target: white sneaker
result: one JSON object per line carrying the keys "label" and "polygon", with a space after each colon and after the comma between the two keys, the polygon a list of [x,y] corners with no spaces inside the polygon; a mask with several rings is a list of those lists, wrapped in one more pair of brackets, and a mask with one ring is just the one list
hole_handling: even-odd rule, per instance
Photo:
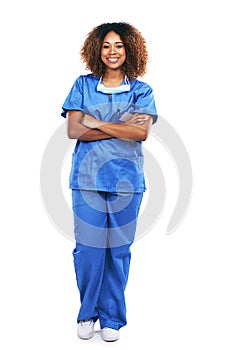
{"label": "white sneaker", "polygon": [[78,336],[80,339],[84,339],[86,340],[92,338],[94,333],[94,324],[95,324],[93,320],[91,319],[87,320],[79,321],[77,331]]}
{"label": "white sneaker", "polygon": [[103,328],[102,331],[102,339],[105,341],[109,342],[113,342],[118,340],[120,335],[119,331],[111,328]]}

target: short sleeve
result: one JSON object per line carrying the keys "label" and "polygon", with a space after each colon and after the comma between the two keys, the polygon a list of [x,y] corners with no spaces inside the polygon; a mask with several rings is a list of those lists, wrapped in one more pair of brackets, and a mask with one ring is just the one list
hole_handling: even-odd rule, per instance
{"label": "short sleeve", "polygon": [[68,95],[65,100],[64,104],[62,106],[62,110],[61,117],[62,115],[65,119],[68,110],[82,110],[83,108],[83,99],[82,76],[80,76],[75,82],[72,87]]}
{"label": "short sleeve", "polygon": [[146,83],[142,83],[141,87],[135,92],[135,112],[138,113],[142,113],[151,115],[153,119],[153,124],[156,122],[158,117],[155,103],[153,91],[151,87],[147,84]]}

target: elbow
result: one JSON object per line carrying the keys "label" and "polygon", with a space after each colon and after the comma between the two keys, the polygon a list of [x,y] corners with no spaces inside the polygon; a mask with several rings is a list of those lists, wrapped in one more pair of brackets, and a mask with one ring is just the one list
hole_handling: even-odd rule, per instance
{"label": "elbow", "polygon": [[77,135],[75,135],[75,133],[73,129],[68,127],[67,131],[67,135],[69,139],[77,139]]}
{"label": "elbow", "polygon": [[147,137],[148,139],[149,134],[148,130],[142,130],[142,133],[140,139],[142,141],[146,141]]}
{"label": "elbow", "polygon": [[81,133],[76,130],[73,128],[68,128],[67,131],[67,135],[69,139],[73,139],[86,141],[88,140],[85,134],[87,133],[85,131],[85,133],[83,132]]}

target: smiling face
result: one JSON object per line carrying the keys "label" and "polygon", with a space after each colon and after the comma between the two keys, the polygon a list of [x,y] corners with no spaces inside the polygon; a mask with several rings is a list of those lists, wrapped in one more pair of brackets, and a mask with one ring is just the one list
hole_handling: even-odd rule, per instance
{"label": "smiling face", "polygon": [[125,61],[126,59],[126,51],[123,43],[119,35],[111,30],[104,38],[101,50],[101,59],[106,66],[108,70],[119,70]]}

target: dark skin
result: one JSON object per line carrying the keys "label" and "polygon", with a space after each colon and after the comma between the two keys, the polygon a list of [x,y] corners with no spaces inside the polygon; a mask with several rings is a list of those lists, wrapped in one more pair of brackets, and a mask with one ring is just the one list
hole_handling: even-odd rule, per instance
{"label": "dark skin", "polygon": [[117,138],[129,140],[140,141],[144,141],[148,136],[150,127],[152,124],[152,120],[151,116],[144,114],[133,114],[131,118],[124,123],[118,123],[106,122],[95,119],[92,115],[83,115],[81,111],[68,111],[68,137],[72,139],[79,139],[85,141],[93,141],[112,138]]}
{"label": "dark skin", "polygon": [[[101,121],[96,119],[92,116],[87,114],[83,115],[81,111],[73,111],[68,111],[68,137],[72,139],[79,139],[85,141],[93,141],[114,138],[118,138],[127,140],[144,141],[148,136],[150,128],[152,124],[152,118],[150,115],[137,113],[130,115],[132,116],[123,123],[117,123]],[[110,87],[118,86],[124,79],[121,68],[126,58],[126,53],[123,42],[118,34],[114,32],[109,32],[104,39],[101,51],[101,58],[106,66],[106,72],[102,79],[105,86]]]}

